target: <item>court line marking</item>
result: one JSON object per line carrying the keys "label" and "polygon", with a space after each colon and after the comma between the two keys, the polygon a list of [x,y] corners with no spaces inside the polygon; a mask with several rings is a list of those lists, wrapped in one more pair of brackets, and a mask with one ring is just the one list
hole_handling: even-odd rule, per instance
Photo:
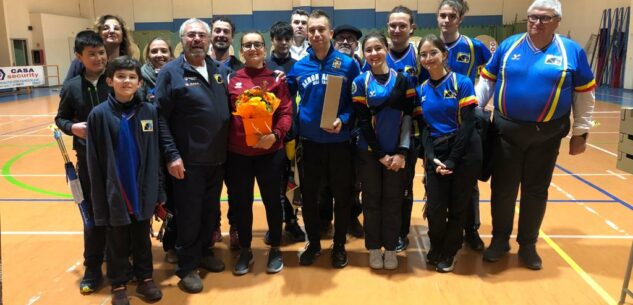
{"label": "court line marking", "polygon": [[586,272],[551,238],[541,230],[539,230],[541,236],[545,241],[566,263],[599,295],[607,304],[612,305],[617,304],[615,300],[604,290],[600,284],[599,284]]}
{"label": "court line marking", "polygon": [[[42,131],[43,130],[49,129],[47,128],[49,127],[46,127],[38,129],[25,133],[27,134],[31,134]],[[12,139],[17,138],[17,136],[11,136],[6,138],[0,139],[0,141],[6,141]]]}
{"label": "court line marking", "polygon": [[48,134],[46,135],[42,135],[24,134],[3,134],[5,135],[0,135],[0,137],[50,137],[52,136]]}
{"label": "court line marking", "polygon": [[597,114],[613,114],[617,113],[618,114],[622,112],[618,111],[593,111],[590,113]]}
{"label": "court line marking", "polygon": [[605,170],[609,173],[621,179],[622,180],[627,180],[627,177],[626,179],[625,175],[618,174],[610,170]]}
{"label": "court line marking", "polygon": [[65,175],[63,174],[0,174],[0,177],[10,177],[8,176],[17,177],[65,177]]}
{"label": "court line marking", "polygon": [[[0,202],[21,202],[44,203],[73,202],[73,200],[68,198],[8,198],[0,198]],[[559,199],[550,199],[547,203],[576,203],[580,202],[589,203],[620,203],[613,200],[595,199],[597,200],[589,199],[582,200],[576,199],[577,200]],[[421,203],[426,202],[426,200],[420,199],[412,200],[417,203]],[[490,199],[482,199],[479,203],[490,203]],[[219,201],[223,203],[228,202],[228,198],[224,197]],[[262,202],[262,198],[254,198],[253,202]],[[515,201],[520,203],[520,200]]]}
{"label": "court line marking", "polygon": [[54,113],[50,113],[52,114],[1,114],[0,117],[54,117],[57,115]]}
{"label": "court line marking", "polygon": [[630,204],[620,199],[614,195],[596,185],[589,181],[581,177],[576,175],[572,172],[571,171],[564,168],[558,164],[556,164],[555,167],[566,173],[570,174],[575,178],[579,180],[592,188],[612,199],[618,203],[624,206],[633,211],[633,206]]}
{"label": "court line marking", "polygon": [[27,305],[31,305],[35,303],[41,298],[42,294],[42,292],[38,292],[38,294],[32,297],[27,301]]}

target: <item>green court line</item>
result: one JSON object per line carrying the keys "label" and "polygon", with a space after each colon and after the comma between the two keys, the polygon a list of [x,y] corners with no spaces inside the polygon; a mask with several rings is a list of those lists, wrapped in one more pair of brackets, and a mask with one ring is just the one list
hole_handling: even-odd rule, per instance
{"label": "green court line", "polygon": [[72,195],[67,193],[62,193],[50,191],[33,186],[20,181],[11,175],[11,168],[14,164],[16,162],[27,155],[44,148],[50,147],[55,145],[57,143],[53,142],[52,143],[40,145],[37,145],[15,156],[9,160],[3,165],[2,169],[2,173],[7,181],[12,184],[18,187],[34,192],[47,195],[50,195],[63,198],[72,198]]}

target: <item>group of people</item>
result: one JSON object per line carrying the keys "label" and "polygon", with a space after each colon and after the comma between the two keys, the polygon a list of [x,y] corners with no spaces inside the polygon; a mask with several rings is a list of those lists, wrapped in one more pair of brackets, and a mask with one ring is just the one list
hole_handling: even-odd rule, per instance
{"label": "group of people", "polygon": [[[150,220],[157,205],[165,204],[175,214],[163,240],[167,261],[175,263],[180,289],[193,294],[203,289],[198,267],[217,273],[226,269],[223,261],[213,255],[213,244],[220,240],[220,196],[223,184],[227,186],[231,248],[240,251],[232,272],[238,276],[250,272],[254,259],[251,247],[255,180],[265,208],[268,227],[264,240],[269,246],[266,271],[279,273],[284,267],[280,246],[284,230],[294,242],[308,241],[299,258],[300,265],[312,265],[321,253],[321,236],[335,219],[331,260],[333,268],[342,268],[349,264],[345,247],[347,232],[364,237],[371,269],[398,269],[397,253],[407,248],[412,208],[416,159],[422,158],[427,201],[425,209],[431,246],[425,261],[439,272],[451,272],[464,240],[472,250],[484,251],[484,243],[479,236],[479,191],[476,183],[482,175],[484,157],[491,160],[492,241],[483,254],[484,261],[497,262],[509,251],[517,193],[521,189],[518,241],[520,261],[529,269],[540,270],[543,264],[535,248],[547,201],[547,192],[562,139],[572,127],[569,154],[583,153],[593,110],[595,82],[584,52],[576,43],[555,33],[563,14],[559,0],[535,0],[528,9],[527,32],[505,39],[493,54],[480,42],[458,32],[469,6],[462,0],[442,0],[437,11],[439,35],[425,35],[416,46],[409,40],[416,27],[414,11],[398,5],[387,15],[387,37],[380,32],[364,33],[349,24],[334,28],[326,12],[295,10],[289,22],[278,21],[270,28],[272,47],[269,53],[262,33],[250,31],[241,36],[239,52],[244,62],[229,53],[236,27],[229,18],[217,16],[209,24],[193,17],[179,27],[183,54],[176,58],[168,40],[156,37],[145,47],[145,64],[141,68],[123,20],[113,15],[100,17],[94,31],[80,31],[75,42],[74,74],[64,83],[56,124],[74,139],[79,176],[97,226],[84,229],[84,276],[80,284],[81,293],[92,293],[102,281],[101,263],[107,251],[107,276],[113,290],[112,304],[128,304],[126,286],[132,274],[139,283],[136,292],[150,302],[162,298],[162,292],[152,279]],[[265,101],[273,121],[254,136],[247,131],[253,123],[240,114],[240,106],[257,91],[257,101]],[[286,185],[292,170],[298,171],[305,234],[297,222],[297,211],[286,196]],[[337,114],[330,121],[322,117],[326,92],[340,92],[334,106]],[[492,96],[494,107],[492,122],[483,110]],[[362,211],[364,227],[357,220]]]}

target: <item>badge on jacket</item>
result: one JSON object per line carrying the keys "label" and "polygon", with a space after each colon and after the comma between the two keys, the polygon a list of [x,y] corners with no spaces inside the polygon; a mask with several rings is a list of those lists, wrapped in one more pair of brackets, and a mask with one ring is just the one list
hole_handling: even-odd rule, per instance
{"label": "badge on jacket", "polygon": [[341,67],[341,62],[342,62],[340,58],[336,57],[338,58],[335,58],[332,64],[332,67],[335,69],[340,69]]}
{"label": "badge on jacket", "polygon": [[214,78],[218,84],[223,84],[223,80],[221,74],[214,74]]}
{"label": "badge on jacket", "polygon": [[141,120],[141,127],[143,132],[153,132],[153,120]]}

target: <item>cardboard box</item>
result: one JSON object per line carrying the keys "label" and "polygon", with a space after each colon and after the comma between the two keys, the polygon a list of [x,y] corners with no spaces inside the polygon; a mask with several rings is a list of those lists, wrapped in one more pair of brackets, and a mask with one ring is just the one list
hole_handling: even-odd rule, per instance
{"label": "cardboard box", "polygon": [[626,172],[629,173],[633,174],[633,154],[628,154],[624,152],[620,151],[618,153],[618,157],[616,165],[616,168]]}
{"label": "cardboard box", "polygon": [[321,116],[320,127],[323,128],[331,129],[333,122],[337,119],[343,81],[343,77],[339,76],[331,75],[327,75],[327,84],[323,107]]}
{"label": "cardboard box", "polygon": [[633,109],[621,109],[620,133],[627,134],[633,134]]}
{"label": "cardboard box", "polygon": [[620,151],[624,153],[633,155],[633,136],[632,134],[628,134],[620,133],[620,135],[618,145],[618,151]]}

